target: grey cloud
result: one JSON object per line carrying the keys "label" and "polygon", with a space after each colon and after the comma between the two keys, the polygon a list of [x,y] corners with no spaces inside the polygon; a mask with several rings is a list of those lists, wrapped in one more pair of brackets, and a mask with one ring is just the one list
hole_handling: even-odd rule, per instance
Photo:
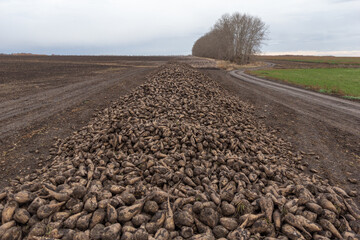
{"label": "grey cloud", "polygon": [[359,50],[359,31],[360,19],[357,14],[360,7],[360,1],[352,0],[295,0],[291,1],[281,0],[255,0],[250,2],[243,0],[227,0],[223,1],[211,0],[172,0],[159,0],[147,1],[143,0],[125,1],[106,0],[102,1],[90,0],[79,0],[75,1],[67,0],[58,1],[38,0],[0,0],[0,53],[23,52],[66,54],[164,54],[189,54],[194,41],[209,29],[222,14],[238,11],[261,17],[270,27],[270,39],[262,50],[267,51],[320,50],[324,51],[343,50]]}

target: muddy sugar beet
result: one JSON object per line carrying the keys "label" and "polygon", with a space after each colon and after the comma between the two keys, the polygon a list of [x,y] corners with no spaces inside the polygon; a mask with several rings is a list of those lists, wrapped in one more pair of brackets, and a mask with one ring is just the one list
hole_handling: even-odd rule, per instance
{"label": "muddy sugar beet", "polygon": [[18,179],[9,187],[0,191],[0,212],[1,218],[0,239],[129,239],[134,240],[153,239],[358,239],[360,232],[360,211],[355,201],[341,188],[330,185],[316,174],[308,175],[302,172],[306,167],[301,160],[301,154],[294,154],[290,145],[272,134],[254,119],[252,106],[242,102],[222,89],[212,80],[188,66],[174,63],[163,66],[149,76],[146,83],[96,115],[87,126],[74,133],[71,137],[57,142],[51,150],[53,162],[34,174]]}

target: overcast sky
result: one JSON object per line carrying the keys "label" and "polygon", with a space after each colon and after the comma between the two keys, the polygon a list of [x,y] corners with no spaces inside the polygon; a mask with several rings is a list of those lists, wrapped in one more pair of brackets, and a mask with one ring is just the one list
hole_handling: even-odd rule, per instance
{"label": "overcast sky", "polygon": [[264,53],[282,53],[287,52],[342,55],[360,55],[360,0],[220,0],[90,0],[0,0],[0,53],[9,53],[20,52],[50,54],[143,55],[184,55],[191,54],[191,49],[195,40],[208,31],[218,18],[225,13],[241,12],[260,17],[269,27],[270,32],[269,39],[263,49]]}

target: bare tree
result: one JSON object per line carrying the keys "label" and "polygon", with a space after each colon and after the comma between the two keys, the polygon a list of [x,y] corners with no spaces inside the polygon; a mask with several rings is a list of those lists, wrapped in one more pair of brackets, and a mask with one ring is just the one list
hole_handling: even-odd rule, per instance
{"label": "bare tree", "polygon": [[225,14],[217,21],[210,31],[200,38],[195,42],[191,53],[196,56],[206,57],[233,61],[241,64],[249,62],[252,56],[260,51],[261,46],[266,38],[268,32],[268,28],[264,22],[260,18],[251,16],[246,14],[234,13],[233,15]]}

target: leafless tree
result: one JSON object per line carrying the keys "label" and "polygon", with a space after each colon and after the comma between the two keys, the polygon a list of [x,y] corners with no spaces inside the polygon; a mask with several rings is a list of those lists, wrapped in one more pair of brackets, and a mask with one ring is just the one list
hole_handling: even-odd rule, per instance
{"label": "leafless tree", "polygon": [[225,14],[217,21],[210,31],[196,41],[193,46],[192,53],[195,56],[206,57],[225,60],[228,60],[242,64],[249,62],[252,56],[260,51],[261,46],[266,39],[268,31],[268,27],[260,18],[251,16],[246,14],[234,13],[233,15]]}

